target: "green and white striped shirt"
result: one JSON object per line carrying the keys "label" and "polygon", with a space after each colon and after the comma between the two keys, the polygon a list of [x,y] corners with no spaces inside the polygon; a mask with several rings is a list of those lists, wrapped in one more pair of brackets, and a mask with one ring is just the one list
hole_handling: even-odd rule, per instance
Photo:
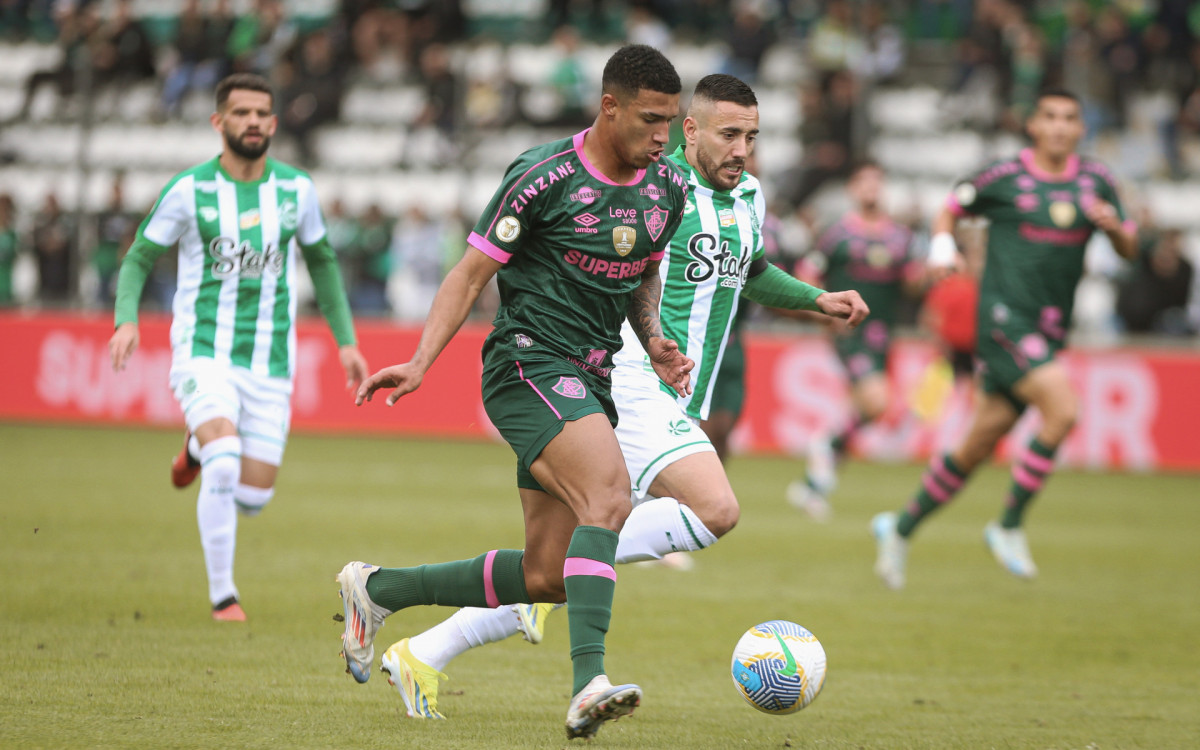
{"label": "green and white striped shirt", "polygon": [[[658,269],[663,288],[659,312],[665,337],[677,342],[682,352],[696,363],[691,375],[693,394],[676,400],[691,418],[702,420],[708,418],[714,382],[722,360],[751,263],[765,255],[761,226],[767,208],[757,178],[744,172],[738,185],[728,191],[717,190],[686,162],[682,146],[669,156],[687,176],[690,188],[683,218]],[[623,347],[614,360],[616,368],[625,373],[632,367],[656,379],[648,358],[628,322],[622,328]],[[669,386],[658,384],[665,392],[676,395]]]}
{"label": "green and white striped shirt", "polygon": [[270,377],[290,377],[295,369],[295,254],[298,242],[307,247],[322,241],[326,232],[313,182],[306,172],[268,158],[262,179],[252,182],[235,181],[214,159],[178,174],[166,187],[138,231],[138,239],[166,248],[178,243],[178,288],[174,298],[171,337],[174,364],[201,356]]}

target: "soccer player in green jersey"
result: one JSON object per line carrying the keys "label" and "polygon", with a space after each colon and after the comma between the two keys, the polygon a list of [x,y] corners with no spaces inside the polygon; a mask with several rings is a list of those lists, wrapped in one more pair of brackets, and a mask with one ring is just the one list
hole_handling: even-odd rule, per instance
{"label": "soccer player in green jersey", "polygon": [[[639,339],[632,317],[622,330],[623,346],[613,361],[612,392],[619,420],[615,432],[632,487],[633,509],[624,523],[612,559],[617,563],[659,559],[669,552],[704,549],[730,530],[738,520],[738,503],[715,450],[698,425],[710,412],[714,375],[720,369],[730,328],[737,313],[739,293],[772,306],[819,311],[847,318],[855,326],[868,311],[856,292],[825,293],[787,275],[764,260],[761,224],[766,208],[757,179],[743,170],[758,131],[757,101],[750,87],[729,75],[711,75],[699,81],[683,126],[686,145],[667,158],[684,174],[689,189],[683,219],[655,273],[663,289],[659,308],[663,328],[696,364],[693,391],[667,387]],[[393,644],[381,659],[413,717],[443,718],[437,707],[438,678],[450,660],[468,649],[524,632],[528,641],[539,642],[550,604],[518,605],[512,608],[465,608],[431,630]],[[667,198],[648,186],[646,194],[657,202]]]}
{"label": "soccer player in green jersey", "polygon": [[945,270],[960,261],[951,233],[960,217],[968,214],[989,218],[987,254],[977,311],[977,353],[980,391],[969,433],[956,449],[934,458],[910,504],[899,513],[883,513],[873,518],[872,529],[879,545],[875,571],[891,589],[904,587],[908,541],[918,524],[956,495],[974,469],[991,456],[999,440],[1012,429],[1027,406],[1036,406],[1043,420],[1031,444],[1015,451],[1011,483],[1000,519],[985,526],[985,540],[998,562],[1012,574],[1029,579],[1037,574],[1022,527],[1025,511],[1052,471],[1056,452],[1073,427],[1078,411],[1078,401],[1064,366],[1056,360],[1071,323],[1075,290],[1082,273],[1085,246],[1095,230],[1104,232],[1119,255],[1131,260],[1137,253],[1136,228],[1124,218],[1114,179],[1104,165],[1075,153],[1084,130],[1078,98],[1064,90],[1040,94],[1026,127],[1033,144],[1015,158],[995,163],[956,187],[934,224],[929,263]]}
{"label": "soccer player in green jersey", "polygon": [[328,242],[313,182],[305,172],[266,157],[276,126],[271,89],[263,77],[238,73],[219,82],[211,123],[224,140],[221,155],[173,177],[144,221],[121,266],[118,282],[114,332],[109,344],[114,369],[123,369],[139,343],[137,305],[156,259],[178,244],[178,288],[173,302],[171,387],[183,410],[190,436],[171,474],[177,487],[201,477],[197,513],[215,620],[245,620],[232,575],[238,513],[257,515],[271,499],[288,432],[295,357],[296,249],[303,254],[319,305],[332,330],[349,386],[367,376],[367,364],[359,352],[335,256]]}
{"label": "soccer player in green jersey", "polygon": [[[483,400],[490,419],[517,454],[517,481],[527,531],[524,550],[493,550],[468,561],[388,569],[352,561],[338,576],[347,619],[342,641],[348,669],[359,683],[368,680],[375,633],[387,615],[410,606],[432,604],[485,607],[535,602],[567,602],[574,681],[566,722],[568,738],[593,736],[604,721],[629,714],[641,699],[637,684],[611,685],[604,668],[605,637],[611,617],[618,533],[630,512],[630,483],[615,434],[616,413],[610,393],[611,356],[621,346],[620,325],[628,317],[658,376],[680,395],[688,393],[692,362],[663,333],[658,311],[661,283],[657,266],[683,214],[687,185],[678,170],[663,159],[671,121],[678,115],[681,84],[673,66],[660,52],[644,45],[629,45],[615,52],[604,68],[600,111],[592,127],[572,137],[533,148],[518,157],[467,241],[471,247],[440,286],[412,361],[374,373],[357,392],[360,404],[381,388],[391,388],[389,406],[418,387],[426,371],[464,321],[482,287],[496,275],[501,302],[483,350]],[[420,710],[426,698],[417,694],[409,711]]]}
{"label": "soccer player in green jersey", "polygon": [[788,485],[787,496],[790,503],[821,522],[832,513],[827,499],[836,487],[836,468],[858,430],[882,416],[890,402],[887,366],[898,303],[905,292],[919,293],[923,270],[912,254],[912,232],[887,214],[884,206],[885,172],[876,162],[866,161],[856,166],[845,187],[854,207],[821,234],[814,249],[801,261],[800,276],[811,283],[820,283],[832,290],[857,289],[871,309],[871,319],[857,329],[848,329],[838,321],[832,321],[833,345],[849,381],[853,416],[835,435],[816,435],[808,444],[805,478]]}

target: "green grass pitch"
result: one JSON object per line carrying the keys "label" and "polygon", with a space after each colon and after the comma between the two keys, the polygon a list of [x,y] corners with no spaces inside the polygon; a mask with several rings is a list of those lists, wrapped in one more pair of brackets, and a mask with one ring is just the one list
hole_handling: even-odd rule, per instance
{"label": "green grass pitch", "polygon": [[[729,469],[744,508],[740,526],[716,547],[698,554],[690,574],[641,565],[621,568],[607,666],[614,680],[640,682],[646,698],[634,718],[604,727],[593,746],[618,748],[1195,748],[1200,741],[1200,483],[1195,476],[1059,473],[1031,512],[1030,542],[1043,576],[1033,583],[1011,578],[992,561],[982,543],[981,528],[997,511],[1008,477],[1000,467],[981,472],[953,506],[922,529],[911,552],[908,590],[887,592],[873,576],[868,520],[876,511],[898,507],[918,481],[920,466],[849,464],[830,524],[816,526],[784,504],[781,494],[800,464],[783,459],[741,457]],[[180,439],[174,432],[0,425],[0,675],[0,747],[566,748],[562,725],[569,692],[566,617],[553,614],[545,644],[533,647],[517,639],[466,654],[450,666],[440,703],[448,722],[425,722],[404,718],[400,699],[378,674],[361,687],[345,674],[339,652],[335,574],[348,559],[403,565],[456,559],[523,543],[511,452],[501,444],[293,436],[274,500],[263,516],[240,523],[237,577],[250,623],[224,624],[210,621],[192,492],[171,489],[166,469]],[[728,676],[731,650],[745,628],[773,617],[795,620],[817,634],[828,652],[829,670],[823,693],[811,707],[787,718],[760,714],[740,701]],[[431,625],[450,611],[424,607],[392,616],[380,634],[379,647]]]}

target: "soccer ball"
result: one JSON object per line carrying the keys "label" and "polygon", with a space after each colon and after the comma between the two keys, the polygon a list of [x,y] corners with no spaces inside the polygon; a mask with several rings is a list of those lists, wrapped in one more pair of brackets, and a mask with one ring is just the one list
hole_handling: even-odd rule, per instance
{"label": "soccer ball", "polygon": [[822,688],[826,672],[826,656],[822,645],[811,632],[797,624],[783,620],[772,620],[752,627],[740,638],[734,650],[732,662],[732,679],[740,695],[753,707],[766,713],[781,715],[793,713],[809,705],[816,697]]}

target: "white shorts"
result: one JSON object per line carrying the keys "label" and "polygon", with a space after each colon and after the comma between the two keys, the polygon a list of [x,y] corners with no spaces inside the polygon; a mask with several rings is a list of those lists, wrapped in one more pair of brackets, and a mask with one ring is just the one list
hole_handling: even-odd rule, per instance
{"label": "white shorts", "polygon": [[242,441],[242,456],[275,466],[281,464],[290,424],[291,411],[290,400],[292,385],[290,379],[256,375],[243,368],[220,364],[209,358],[195,358],[173,364],[170,374],[170,386],[183,411],[188,428],[194,432],[200,425],[217,418],[226,418],[236,426]]}
{"label": "white shorts", "polygon": [[686,414],[673,397],[660,389],[656,378],[618,366],[614,369],[612,394],[618,413],[617,437],[625,459],[631,482],[634,505],[645,499],[651,485],[659,473],[670,464],[692,454],[716,451],[698,423]]}

